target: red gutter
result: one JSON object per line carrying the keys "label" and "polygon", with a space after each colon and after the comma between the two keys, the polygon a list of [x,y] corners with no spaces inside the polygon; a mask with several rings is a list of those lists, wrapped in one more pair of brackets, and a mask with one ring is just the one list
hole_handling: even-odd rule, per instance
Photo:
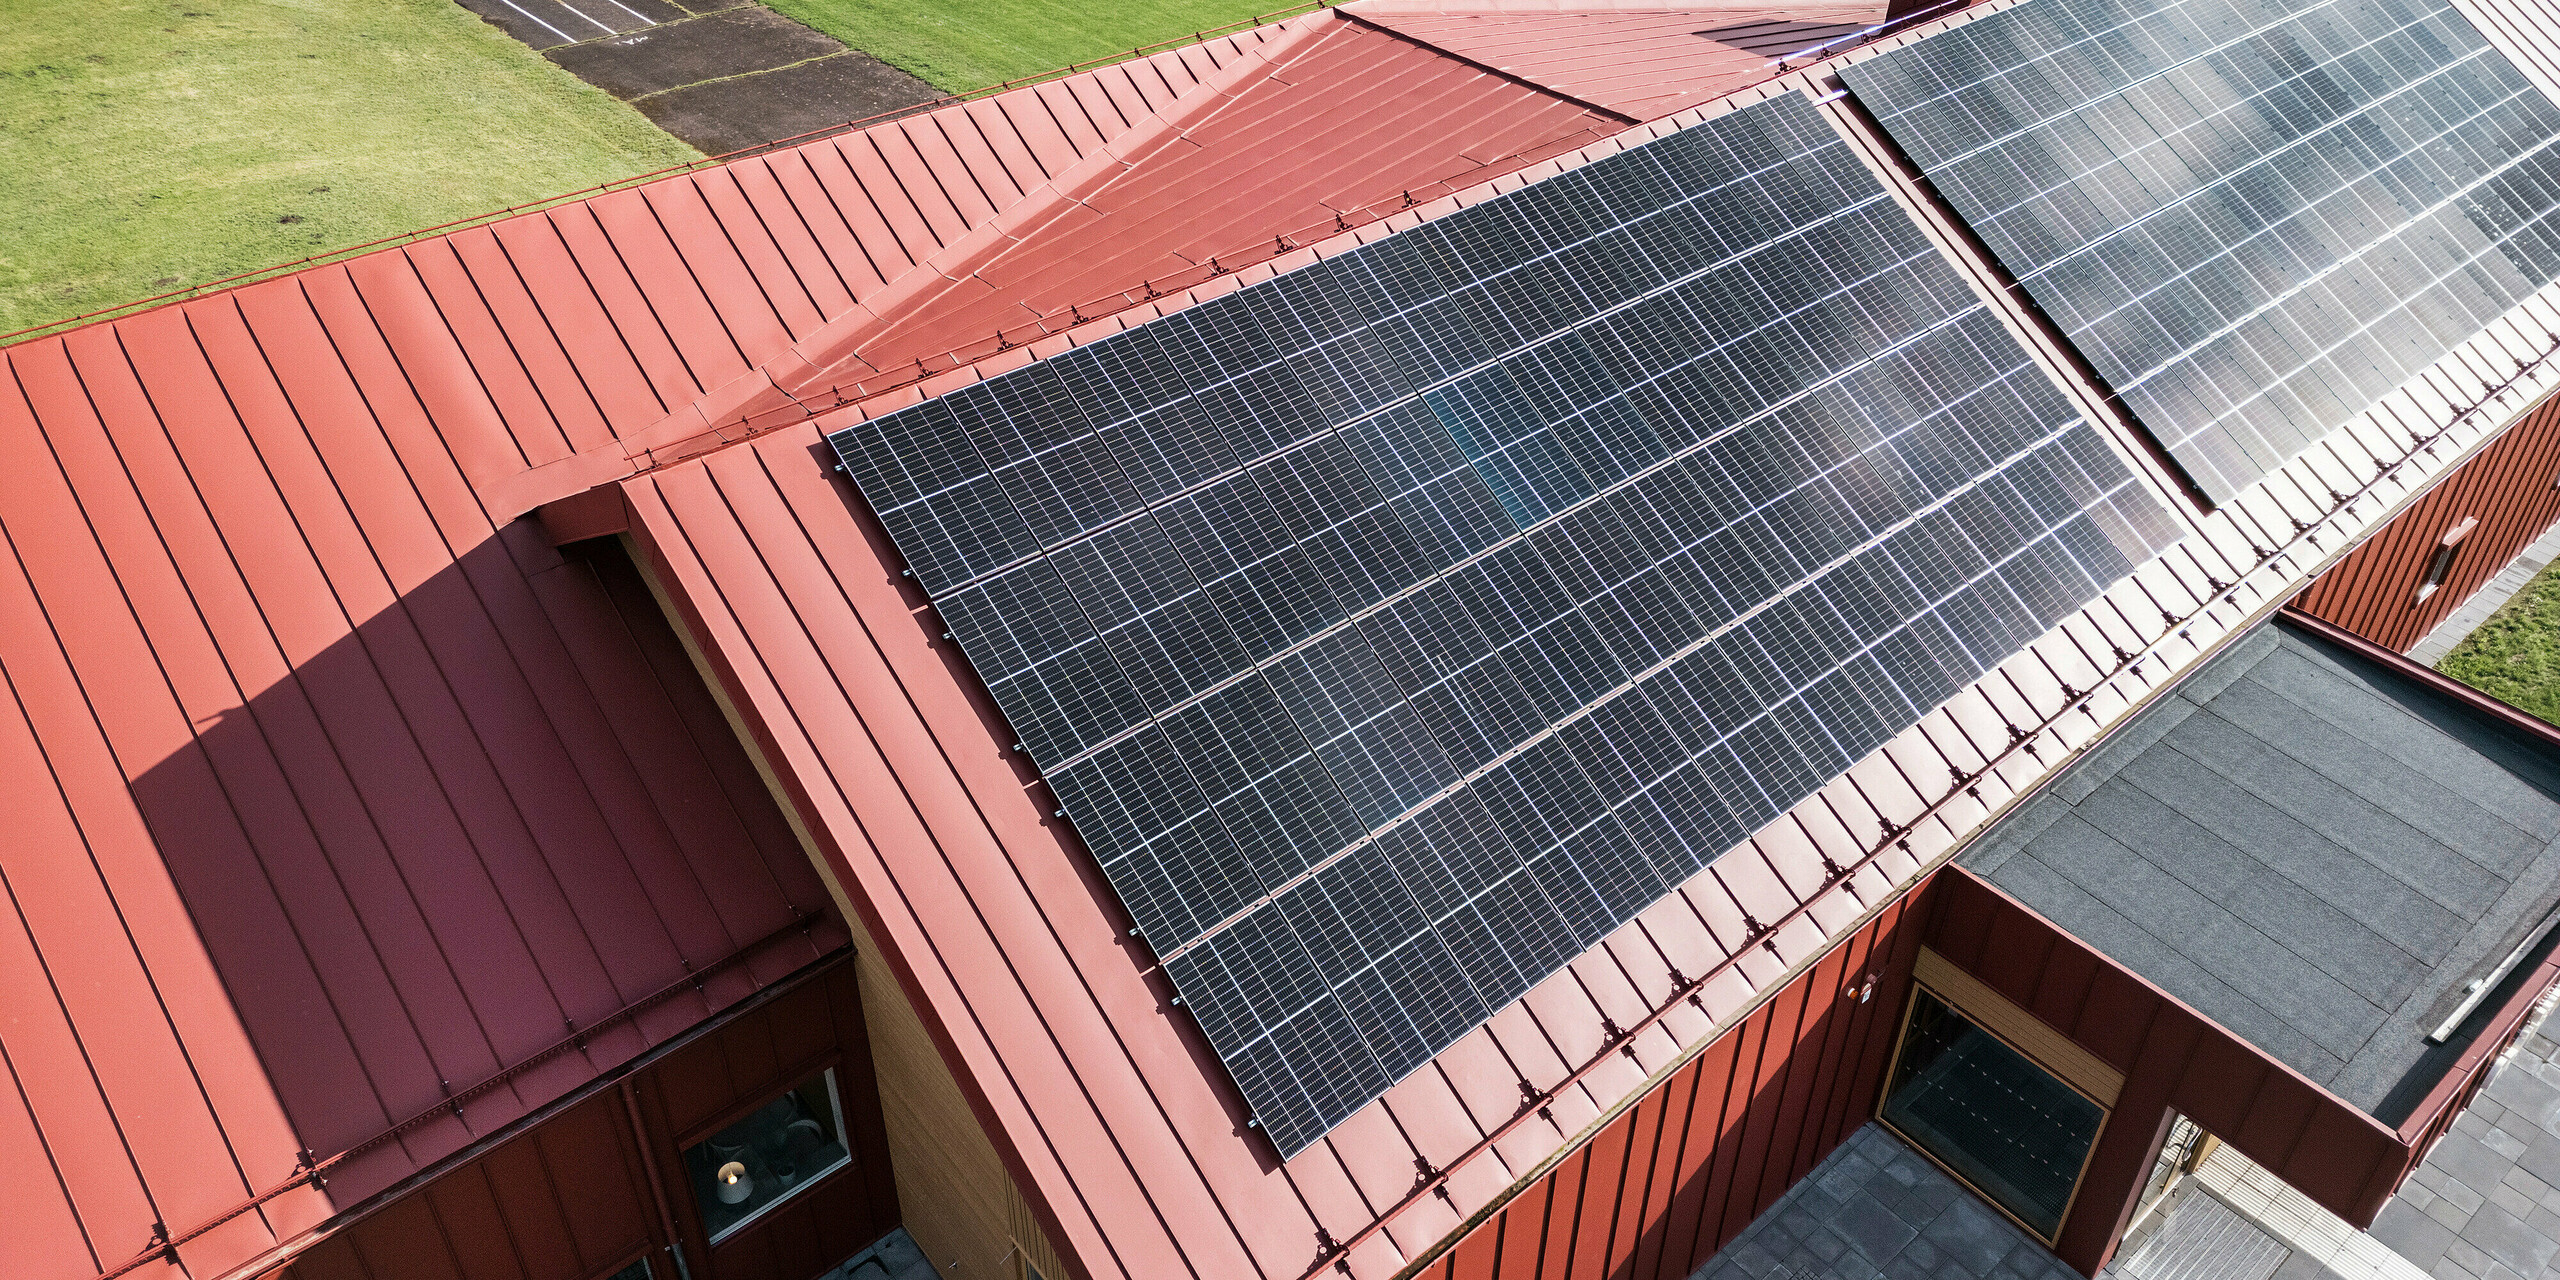
{"label": "red gutter", "polygon": [[691,1280],[691,1272],[683,1252],[681,1235],[638,1104],[631,1077],[625,1076],[619,1084],[619,1092],[653,1195],[666,1241],[665,1249],[674,1256],[679,1280]]}

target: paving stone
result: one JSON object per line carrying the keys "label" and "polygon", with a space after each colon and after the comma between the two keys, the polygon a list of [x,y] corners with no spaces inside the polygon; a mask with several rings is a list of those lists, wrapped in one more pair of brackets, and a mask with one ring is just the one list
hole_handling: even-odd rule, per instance
{"label": "paving stone", "polygon": [[2479,1133],[2486,1126],[2479,1126],[2471,1133],[2462,1132],[2462,1127],[2458,1122],[2454,1131],[2445,1135],[2425,1162],[2448,1173],[2465,1185],[2484,1194],[2498,1186],[2506,1170],[2517,1163],[2516,1159],[2501,1157],[2480,1140]]}
{"label": "paving stone", "polygon": [[1837,1202],[1845,1202],[1862,1188],[1877,1172],[1877,1167],[1852,1143],[1844,1143],[1834,1157],[1825,1161],[1807,1181]]}
{"label": "paving stone", "polygon": [[2475,1245],[2457,1238],[2446,1250],[2445,1257],[2449,1262],[2454,1262],[2475,1275],[2486,1270],[2491,1264],[2490,1258]]}
{"label": "paving stone", "polygon": [[1994,1210],[1969,1196],[1955,1201],[1923,1233],[1923,1238],[1976,1275],[1987,1273],[2000,1264],[2018,1245],[2016,1230]]}
{"label": "paving stone", "polygon": [[2545,1133],[2536,1135],[2518,1161],[2519,1166],[2551,1186],[2560,1187],[2560,1135]]}
{"label": "paving stone", "polygon": [[2073,1274],[2005,1218],[1879,1127],[1863,1127],[1695,1274],[1695,1280],[2063,1280]]}
{"label": "paving stone", "polygon": [[2268,1280],[2325,1280],[2334,1274],[2315,1259],[2306,1254],[2296,1252],[2289,1255],[2268,1278]]}
{"label": "paving stone", "polygon": [[1739,1275],[1751,1277],[1755,1280],[1766,1276],[1779,1265],[1778,1259],[1757,1241],[1746,1236],[1724,1250],[1718,1257],[1728,1257]]}
{"label": "paving stone", "polygon": [[2488,1202],[2520,1219],[2533,1212],[2537,1206],[2533,1197],[2525,1194],[2515,1187],[2503,1184],[2491,1192]]}
{"label": "paving stone", "polygon": [[2483,1209],[2462,1231],[2461,1238],[2475,1245],[2494,1261],[2510,1268],[2522,1275],[2540,1277],[2555,1255],[2560,1253],[2560,1239],[2536,1232],[2523,1221],[2493,1204]]}
{"label": "paving stone", "polygon": [[2412,1263],[2424,1269],[2431,1269],[2446,1253],[2457,1237],[2454,1229],[2421,1212],[2395,1201],[2387,1205],[2370,1230],[2370,1234]]}
{"label": "paving stone", "polygon": [[2560,1241],[2560,1211],[2538,1206],[2532,1212],[2525,1216],[2524,1221],[2527,1228],[2544,1237]]}
{"label": "paving stone", "polygon": [[1912,1219],[1916,1222],[1937,1217],[1955,1204],[1975,1200],[1972,1195],[1951,1181],[1941,1177],[1934,1177],[1905,1190],[1906,1200],[1920,1208],[1925,1218]]}
{"label": "paving stone", "polygon": [[2472,1213],[2457,1208],[2447,1201],[2440,1200],[2418,1211],[2428,1218],[2443,1224],[2448,1228],[2457,1232],[2467,1225]]}
{"label": "paving stone", "polygon": [[2451,1206],[2458,1214],[2465,1215],[2475,1212],[2486,1202],[2485,1194],[2447,1176],[2435,1190],[2440,1201]]}
{"label": "paving stone", "polygon": [[1853,1247],[1871,1261],[1881,1264],[1897,1255],[1918,1234],[1911,1225],[1871,1195],[1862,1194],[1851,1199],[1844,1207],[1835,1225]]}
{"label": "paving stone", "polygon": [[2505,1158],[2511,1160],[2519,1158],[2527,1146],[2527,1138],[2493,1124],[2484,1133],[2481,1138],[2483,1145]]}

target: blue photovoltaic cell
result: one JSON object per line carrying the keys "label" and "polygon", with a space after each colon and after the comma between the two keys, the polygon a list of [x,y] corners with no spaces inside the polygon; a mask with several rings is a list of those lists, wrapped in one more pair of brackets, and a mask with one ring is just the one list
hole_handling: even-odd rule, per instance
{"label": "blue photovoltaic cell", "polygon": [[2039,0],[1985,16],[1843,70],[1848,86],[2209,498],[2221,502],[2274,470],[2560,275],[2560,111],[2442,0]]}
{"label": "blue photovoltaic cell", "polygon": [[2171,537],[2167,513],[1962,282],[1809,103],[1794,95],[1753,106],[1082,348],[837,434],[831,440],[1276,1142],[1291,1153],[2061,618]]}

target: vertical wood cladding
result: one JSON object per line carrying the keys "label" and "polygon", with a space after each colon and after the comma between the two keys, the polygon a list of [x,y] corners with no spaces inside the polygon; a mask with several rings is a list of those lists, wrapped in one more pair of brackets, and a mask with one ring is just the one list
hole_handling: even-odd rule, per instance
{"label": "vertical wood cladding", "polygon": [[[1915,893],[1893,902],[1581,1144],[1418,1273],[1433,1280],[1675,1280],[1695,1270],[1872,1115],[1920,937]],[[1870,999],[1857,998],[1871,974],[1877,979]]]}
{"label": "vertical wood cladding", "polygon": [[[633,1080],[646,1135],[635,1133],[620,1089],[606,1089],[332,1234],[266,1280],[600,1280],[646,1255],[660,1278],[675,1275],[663,1250],[668,1237],[650,1176],[654,1166],[695,1280],[807,1280],[897,1225],[895,1199],[860,1015],[855,966],[844,956],[771,1001],[756,1006],[639,1072]],[[808,1075],[832,1065],[854,1160],[709,1250],[682,1170],[682,1145],[762,1104]]]}
{"label": "vertical wood cladding", "polygon": [[[2560,511],[2560,400],[2549,400],[2534,408],[2487,448],[2452,473],[2317,579],[2296,603],[2300,609],[2396,651],[2406,651],[2554,523]],[[2436,549],[2468,517],[2480,522],[2460,539],[2444,583],[2421,602],[2416,596]]]}

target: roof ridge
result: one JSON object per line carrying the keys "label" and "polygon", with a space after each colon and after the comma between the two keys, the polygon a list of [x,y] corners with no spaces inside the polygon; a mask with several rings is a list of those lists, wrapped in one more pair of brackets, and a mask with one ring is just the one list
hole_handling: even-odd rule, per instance
{"label": "roof ridge", "polygon": [[1233,100],[1237,88],[1271,73],[1287,55],[1334,25],[1326,8],[1283,22],[1284,31],[1179,95],[1163,109],[1132,125],[992,218],[935,251],[877,293],[756,366],[674,410],[654,424],[621,439],[627,457],[800,402],[794,391],[810,388],[830,370],[859,357],[858,345],[869,333],[888,326],[970,275],[961,266],[986,258],[1021,239],[1138,162],[1143,155],[1173,139],[1206,108]]}

